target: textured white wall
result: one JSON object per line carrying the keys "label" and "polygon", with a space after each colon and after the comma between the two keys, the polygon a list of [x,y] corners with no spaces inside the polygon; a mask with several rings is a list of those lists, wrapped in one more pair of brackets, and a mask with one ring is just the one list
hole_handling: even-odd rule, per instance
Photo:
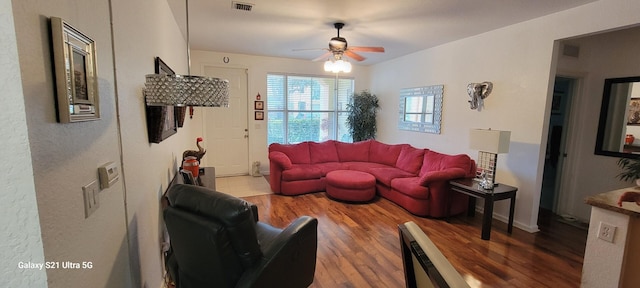
{"label": "textured white wall", "polygon": [[5,167],[0,175],[0,180],[3,184],[0,196],[0,226],[3,230],[0,234],[0,258],[2,262],[0,266],[0,278],[4,286],[21,288],[46,286],[46,271],[37,269],[23,269],[18,266],[22,263],[44,263],[44,257],[36,197],[28,138],[26,118],[14,26],[14,20],[11,13],[12,9],[10,0],[0,0],[0,58],[0,86],[4,92],[0,100],[0,106],[4,110],[0,115],[0,135],[11,135],[0,140],[0,161]]}
{"label": "textured white wall", "polygon": [[166,1],[150,0],[117,0],[113,2],[114,34],[118,102],[122,136],[122,150],[126,190],[126,205],[134,287],[160,287],[162,280],[162,270],[160,240],[162,233],[162,216],[160,206],[160,197],[181,164],[182,152],[188,149],[196,149],[195,140],[198,135],[201,112],[196,114],[193,120],[186,117],[184,128],[178,128],[178,133],[157,144],[149,144],[148,139],[145,112],[145,106],[142,93],[146,74],[154,74],[154,57],[158,56],[178,74],[187,74],[187,62],[186,43]]}
{"label": "textured white wall", "polygon": [[[114,186],[99,193],[100,208],[85,220],[82,187],[98,178],[97,168],[110,160],[120,164],[120,154],[116,113],[112,49],[108,1],[97,0],[85,1],[61,0],[35,0],[30,1],[14,1],[13,5],[24,96],[37,199],[44,250],[45,260],[62,264],[68,261],[79,263],[92,262],[92,269],[48,269],[47,274],[49,287],[131,287],[124,203],[123,182],[119,181]],[[52,66],[48,18],[52,16],[61,17],[97,42],[97,70],[101,111],[101,119],[97,121],[65,124],[56,123],[54,74]]]}
{"label": "textured white wall", "polygon": [[[519,187],[515,212],[515,225],[530,231],[536,231],[545,149],[548,119],[552,88],[549,84],[555,74],[555,69],[552,65],[554,40],[638,23],[636,11],[640,11],[640,2],[629,0],[603,0],[562,12],[507,27],[412,54],[376,65],[372,69],[371,90],[381,97],[382,112],[378,120],[380,141],[395,143],[406,142],[418,147],[426,147],[446,153],[466,153],[476,158],[477,152],[468,148],[468,131],[473,128],[492,128],[512,131],[509,155],[499,155],[497,180]],[[400,131],[396,129],[399,91],[402,87],[445,84],[442,133],[438,135]],[[493,92],[485,101],[485,109],[481,112],[469,109],[466,87],[469,82],[490,81],[494,84]],[[495,213],[504,220],[508,212],[508,203],[497,203]],[[593,181],[602,181],[595,176]]]}
{"label": "textured white wall", "polygon": [[[255,97],[259,92],[262,97],[266,101],[267,94],[266,90],[267,86],[266,81],[267,73],[291,73],[307,75],[326,75],[333,76],[336,74],[324,72],[323,68],[324,62],[314,62],[306,60],[257,56],[249,55],[203,51],[193,51],[191,56],[192,58],[192,74],[203,75],[203,67],[206,65],[219,67],[240,68],[244,68],[248,69],[248,107],[249,150],[250,151],[248,164],[257,161],[261,161],[261,172],[268,175],[269,165],[267,146],[267,128],[266,121],[258,121],[254,120],[254,103]],[[354,65],[352,72],[346,75],[340,73],[340,76],[351,77],[355,79],[356,85],[355,90],[360,91],[369,87],[369,67]],[[223,57],[229,57],[229,63],[223,63]]]}
{"label": "textured white wall", "polygon": [[[591,212],[591,219],[587,241],[581,283],[581,287],[589,288],[602,287],[619,287],[620,279],[623,269],[623,259],[624,259],[627,236],[629,230],[630,216],[628,215],[593,206]],[[607,242],[597,238],[599,226],[603,222],[617,227],[614,234],[613,243]],[[637,268],[633,270],[637,271]]]}

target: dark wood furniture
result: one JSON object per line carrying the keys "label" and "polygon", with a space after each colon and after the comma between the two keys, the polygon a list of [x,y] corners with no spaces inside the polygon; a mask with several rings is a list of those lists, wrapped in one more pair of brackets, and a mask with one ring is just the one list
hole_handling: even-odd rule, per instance
{"label": "dark wood furniture", "polygon": [[461,193],[471,196],[469,200],[468,212],[468,216],[474,216],[475,212],[476,198],[484,199],[484,213],[483,217],[481,239],[489,241],[490,237],[492,223],[494,202],[499,200],[510,199],[510,208],[508,224],[508,233],[511,234],[513,229],[513,220],[515,204],[515,199],[518,188],[503,184],[496,183],[496,185],[493,189],[487,190],[479,187],[477,182],[472,178],[466,178],[448,181],[452,190]]}

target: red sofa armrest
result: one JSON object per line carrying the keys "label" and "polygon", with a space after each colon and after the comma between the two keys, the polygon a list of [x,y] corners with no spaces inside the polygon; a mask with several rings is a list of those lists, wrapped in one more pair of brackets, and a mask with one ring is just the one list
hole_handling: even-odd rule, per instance
{"label": "red sofa armrest", "polygon": [[290,159],[287,155],[282,152],[277,151],[273,151],[269,153],[269,158],[271,162],[277,164],[284,169],[289,169],[292,167],[292,163]]}
{"label": "red sofa armrest", "polygon": [[429,185],[430,183],[450,180],[458,178],[462,178],[467,175],[467,171],[461,168],[457,167],[453,167],[451,168],[447,168],[443,170],[433,171],[428,172],[421,176],[419,180],[420,185],[425,186]]}

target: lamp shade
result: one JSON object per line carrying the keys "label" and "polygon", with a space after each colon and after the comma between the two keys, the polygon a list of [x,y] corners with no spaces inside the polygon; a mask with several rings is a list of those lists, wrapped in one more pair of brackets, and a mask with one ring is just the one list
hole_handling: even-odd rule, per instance
{"label": "lamp shade", "polygon": [[152,106],[165,106],[169,105],[178,106],[221,107],[228,107],[229,91],[229,81],[224,79],[186,75],[176,75],[148,74],[146,78],[144,93],[147,105]]}
{"label": "lamp shade", "polygon": [[474,129],[470,131],[469,148],[480,151],[493,153],[497,154],[509,152],[510,137],[511,131],[503,131],[487,129]]}

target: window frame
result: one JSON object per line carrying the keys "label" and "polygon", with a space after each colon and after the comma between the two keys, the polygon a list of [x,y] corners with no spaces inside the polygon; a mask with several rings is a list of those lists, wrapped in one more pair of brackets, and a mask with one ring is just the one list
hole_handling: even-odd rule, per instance
{"label": "window frame", "polygon": [[[267,144],[275,143],[288,144],[299,143],[297,142],[289,142],[289,121],[291,113],[303,113],[318,114],[327,113],[332,114],[331,118],[332,127],[329,139],[335,140],[339,137],[340,115],[348,112],[346,106],[352,98],[355,91],[355,77],[344,77],[308,74],[288,73],[275,72],[271,73],[267,73],[267,99],[265,105],[267,107],[267,126],[271,118],[268,116],[272,113],[282,113],[283,131],[282,142],[274,141],[272,142],[269,137],[269,128],[267,132]],[[311,79],[316,78],[325,79],[334,81],[332,91],[328,98],[333,100],[334,106],[333,110],[327,109],[314,109],[314,103],[319,99],[314,99],[312,93],[310,103],[308,103],[310,109],[289,109],[290,94],[287,88],[289,87],[290,77],[298,77]],[[283,89],[284,97],[282,105],[283,109],[274,109],[270,107],[269,102],[273,97],[269,94],[269,76],[279,76],[283,77]],[[351,80],[351,88],[347,88],[348,92],[345,103],[340,102],[339,92],[341,88],[340,84],[340,80]],[[308,142],[313,140],[304,140]]]}

